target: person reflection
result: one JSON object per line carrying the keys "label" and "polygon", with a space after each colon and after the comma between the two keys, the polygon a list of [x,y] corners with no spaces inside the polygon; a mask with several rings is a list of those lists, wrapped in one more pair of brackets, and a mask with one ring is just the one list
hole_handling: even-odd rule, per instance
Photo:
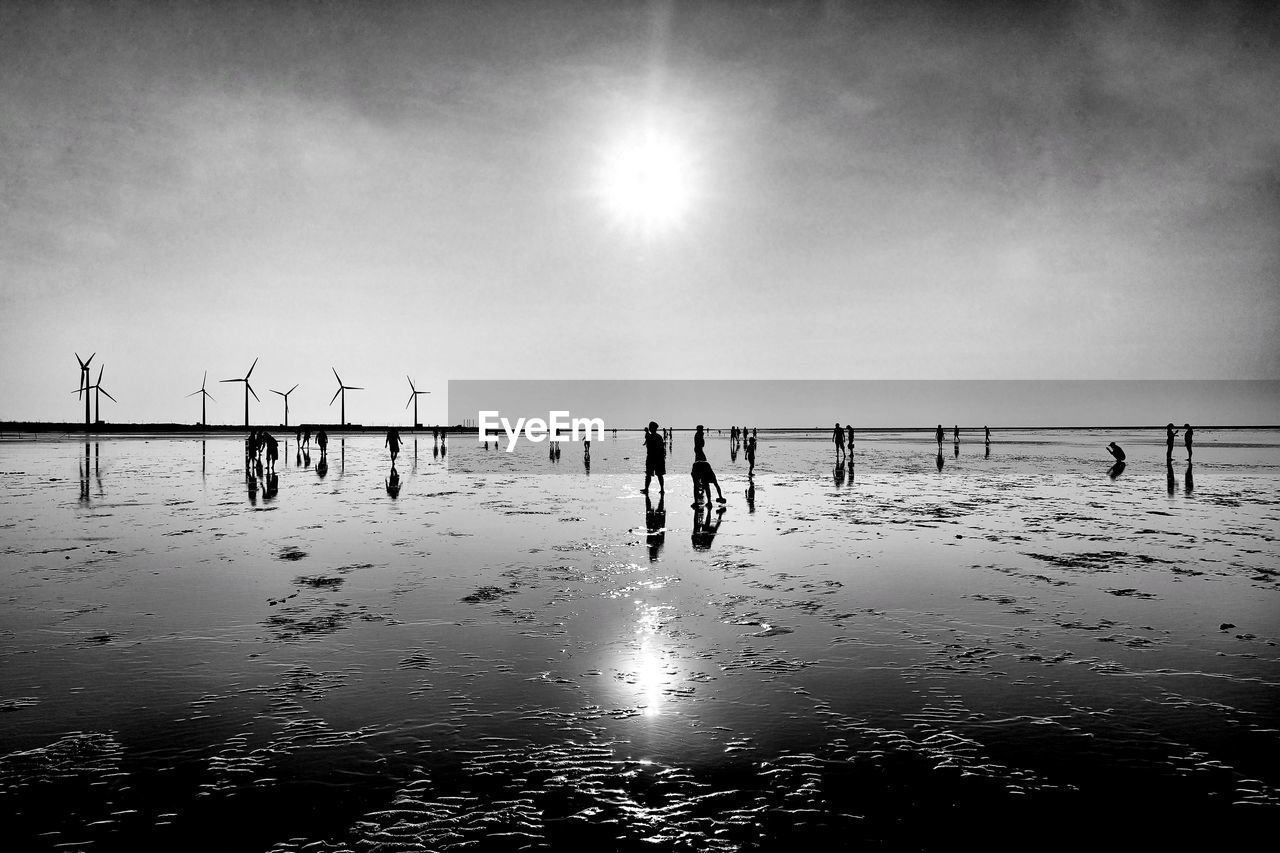
{"label": "person reflection", "polygon": [[646,513],[647,542],[650,562],[657,561],[664,543],[666,515],[665,506],[665,494],[660,495],[656,511],[649,497],[646,493],[645,499]]}
{"label": "person reflection", "polygon": [[258,481],[256,475],[251,468],[246,474],[246,482],[248,498],[251,505],[257,506],[258,486]]}
{"label": "person reflection", "polygon": [[991,454],[991,446],[989,441],[985,443],[984,459],[989,459]]}
{"label": "person reflection", "polygon": [[939,445],[939,450],[936,457],[936,463],[937,471],[940,472],[943,470],[944,464],[944,460],[943,455],[941,451],[941,445]]}
{"label": "person reflection", "polygon": [[954,458],[958,458],[960,450],[960,445],[957,441],[954,445]]}
{"label": "person reflection", "polygon": [[713,513],[710,504],[695,506],[693,524],[691,535],[691,543],[695,551],[705,551],[709,550],[717,533],[725,512],[725,506],[718,506]]}
{"label": "person reflection", "polygon": [[79,499],[82,504],[87,504],[90,499],[90,444],[86,441],[84,459],[79,463],[80,485],[80,492]]}
{"label": "person reflection", "polygon": [[754,499],[755,501],[755,485],[754,480],[750,480],[745,494],[748,513],[752,515],[755,511]]}
{"label": "person reflection", "polygon": [[440,447],[439,443],[433,441],[431,444],[431,459],[440,459]]}
{"label": "person reflection", "polygon": [[315,468],[317,474],[320,479],[322,479],[328,474],[328,464],[326,456],[322,454]]}
{"label": "person reflection", "polygon": [[310,468],[311,464],[311,460],[309,450],[305,450],[302,455],[302,463],[305,468]]}
{"label": "person reflection", "polygon": [[389,475],[385,481],[385,486],[387,494],[393,499],[398,498],[401,488],[401,481],[396,467],[393,465],[390,470]]}
{"label": "person reflection", "polygon": [[1194,484],[1192,465],[1189,460],[1187,466],[1185,473],[1184,488],[1187,495],[1193,494]]}
{"label": "person reflection", "polygon": [[1173,496],[1176,490],[1176,480],[1174,470],[1171,459],[1167,459],[1167,484],[1167,492],[1169,496]]}
{"label": "person reflection", "polygon": [[845,469],[842,461],[837,461],[834,466],[833,471],[833,478],[835,487],[839,488],[844,485],[845,477]]}
{"label": "person reflection", "polygon": [[273,501],[278,494],[279,484],[278,474],[273,471],[268,473],[264,481],[263,496],[264,503]]}

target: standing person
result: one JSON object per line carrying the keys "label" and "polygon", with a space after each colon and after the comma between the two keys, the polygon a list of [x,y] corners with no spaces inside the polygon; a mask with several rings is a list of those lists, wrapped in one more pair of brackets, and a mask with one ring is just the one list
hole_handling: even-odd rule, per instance
{"label": "standing person", "polygon": [[958,444],[960,439],[959,436],[959,430],[958,424],[954,426],[953,439],[954,443]]}
{"label": "standing person", "polygon": [[990,435],[990,431],[989,426],[984,426],[984,443],[989,445],[991,440]]}
{"label": "standing person", "polygon": [[270,433],[263,432],[263,441],[266,451],[267,469],[274,472],[276,462],[278,458],[278,442]]}
{"label": "standing person", "polygon": [[396,428],[393,427],[388,429],[385,445],[390,451],[392,469],[395,467],[395,463],[402,441]]}
{"label": "standing person", "polygon": [[938,424],[936,432],[936,441],[940,449],[944,439],[944,431],[941,425],[942,424]]}
{"label": "standing person", "polygon": [[749,478],[753,477],[754,468],[756,453],[757,440],[753,429],[753,434],[748,438],[746,448],[746,456],[749,466],[748,474]]}
{"label": "standing person", "polygon": [[327,458],[327,445],[328,439],[326,431],[322,429],[320,429],[317,434],[316,439],[321,452],[322,459]]}
{"label": "standing person", "polygon": [[1188,461],[1190,462],[1193,450],[1193,428],[1188,424],[1184,424],[1183,433],[1184,431],[1184,442],[1187,453]]}
{"label": "standing person", "polygon": [[1171,459],[1175,440],[1177,435],[1177,430],[1171,422],[1167,424],[1166,431],[1167,447],[1166,445],[1167,454],[1167,459]]}
{"label": "standing person", "polygon": [[845,449],[844,442],[844,432],[840,424],[836,421],[832,436],[836,449],[837,458],[843,455]]}
{"label": "standing person", "polygon": [[697,425],[693,441],[694,449],[695,461],[706,461],[705,448],[705,442],[704,425]]}
{"label": "standing person", "polygon": [[665,444],[659,432],[659,424],[655,421],[651,421],[645,432],[644,444],[646,452],[645,483],[641,493],[648,494],[651,480],[655,475],[659,481],[660,494],[665,494],[664,478],[665,474]]}
{"label": "standing person", "polygon": [[847,449],[850,453],[854,448],[854,429],[851,424],[846,425],[847,439]]}

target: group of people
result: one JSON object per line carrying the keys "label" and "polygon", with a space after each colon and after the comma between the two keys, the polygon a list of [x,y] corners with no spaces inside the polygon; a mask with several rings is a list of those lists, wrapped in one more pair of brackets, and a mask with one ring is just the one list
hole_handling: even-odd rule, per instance
{"label": "group of people", "polygon": [[[694,434],[694,460],[691,471],[694,502],[692,506],[697,507],[703,505],[704,495],[707,504],[711,504],[710,491],[715,488],[717,496],[715,502],[721,505],[721,511],[727,502],[714,471],[705,453],[706,433],[704,425],[698,424]],[[665,495],[666,457],[670,432],[661,429],[656,421],[651,421],[646,428],[644,437],[645,457],[645,480],[642,493],[648,495],[652,481],[655,477],[658,482],[660,494]],[[754,467],[755,447],[755,435],[745,436],[746,431],[743,427],[744,442],[752,471]],[[738,435],[736,426],[731,433],[731,440],[738,441]]]}

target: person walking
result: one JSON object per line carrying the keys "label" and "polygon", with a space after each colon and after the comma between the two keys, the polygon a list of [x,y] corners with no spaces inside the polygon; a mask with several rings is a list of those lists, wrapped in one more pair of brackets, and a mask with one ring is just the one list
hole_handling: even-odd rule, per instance
{"label": "person walking", "polygon": [[652,477],[656,476],[659,484],[660,494],[665,494],[664,478],[665,474],[665,443],[659,431],[659,424],[655,421],[651,421],[645,432],[644,444],[646,452],[645,473],[645,483],[641,493],[648,494]]}
{"label": "person walking", "polygon": [[393,427],[388,429],[385,445],[389,449],[391,458],[391,467],[395,467],[396,458],[398,455],[402,441],[396,428]]}

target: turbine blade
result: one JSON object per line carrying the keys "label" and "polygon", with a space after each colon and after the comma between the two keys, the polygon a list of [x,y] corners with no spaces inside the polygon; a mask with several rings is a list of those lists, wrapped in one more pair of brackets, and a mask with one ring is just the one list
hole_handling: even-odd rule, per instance
{"label": "turbine blade", "polygon": [[288,392],[286,392],[285,396],[287,396],[293,392],[298,387],[300,383],[296,383]]}
{"label": "turbine blade", "polygon": [[343,386],[348,390],[364,390],[364,388],[359,386]]}
{"label": "turbine blade", "polygon": [[342,382],[339,375],[336,372],[336,368],[330,367],[333,372],[340,386],[342,385]]}
{"label": "turbine blade", "polygon": [[236,378],[234,379],[229,379],[219,380],[219,382],[223,383],[236,382],[240,382],[245,381],[244,379]]}
{"label": "turbine blade", "polygon": [[250,369],[246,375],[245,380],[247,381],[252,374],[253,370],[256,366],[256,364],[259,359],[256,357]]}
{"label": "turbine blade", "polygon": [[275,393],[281,396],[285,396],[283,392],[280,392],[274,389],[269,389],[271,393]]}
{"label": "turbine blade", "polygon": [[254,397],[254,398],[260,402],[260,399],[254,390],[253,390],[251,385],[246,381],[246,387],[249,391]]}
{"label": "turbine blade", "polygon": [[106,365],[100,365],[100,368],[98,380],[97,379],[98,384],[100,384],[103,373],[105,366]]}
{"label": "turbine blade", "polygon": [[204,388],[207,381],[207,369],[204,373],[204,377],[202,380],[202,389]]}
{"label": "turbine blade", "polygon": [[189,398],[190,396],[194,396],[198,394],[205,393],[203,388],[195,391],[185,396],[185,397]]}
{"label": "turbine blade", "polygon": [[84,367],[85,365],[86,369],[96,355],[96,351],[84,362]]}
{"label": "turbine blade", "polygon": [[329,405],[331,405],[344,390],[340,387],[337,392],[336,392],[331,400]]}
{"label": "turbine blade", "polygon": [[411,378],[407,375],[406,374],[406,379],[407,379],[410,385],[412,391],[416,392],[416,388],[413,383]]}
{"label": "turbine blade", "polygon": [[75,355],[78,362],[82,370],[86,367],[86,362],[79,357],[77,352]]}
{"label": "turbine blade", "polygon": [[416,393],[411,393],[405,408],[407,409],[412,402],[416,399]]}
{"label": "turbine blade", "polygon": [[206,397],[207,397],[212,400],[214,400],[213,396],[206,391],[205,392],[202,388],[202,391]]}
{"label": "turbine blade", "polygon": [[114,402],[119,402],[111,394],[104,389],[99,388],[98,390]]}

